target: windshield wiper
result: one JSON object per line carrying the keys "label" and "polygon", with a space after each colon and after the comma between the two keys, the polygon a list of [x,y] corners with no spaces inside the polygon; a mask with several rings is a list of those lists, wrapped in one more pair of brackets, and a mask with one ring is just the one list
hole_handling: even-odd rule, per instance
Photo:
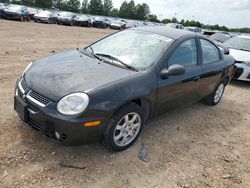
{"label": "windshield wiper", "polygon": [[97,55],[93,53],[93,50],[91,46],[90,48],[92,52],[90,53],[85,50],[87,49],[83,49],[79,50],[81,52],[90,57],[95,58],[101,61],[103,61],[103,59],[98,56]]}
{"label": "windshield wiper", "polygon": [[113,60],[111,61],[115,61],[121,64],[131,70],[138,72],[138,70],[134,67],[125,63],[119,59],[110,55],[106,54],[99,53],[95,54],[95,55],[104,57]]}

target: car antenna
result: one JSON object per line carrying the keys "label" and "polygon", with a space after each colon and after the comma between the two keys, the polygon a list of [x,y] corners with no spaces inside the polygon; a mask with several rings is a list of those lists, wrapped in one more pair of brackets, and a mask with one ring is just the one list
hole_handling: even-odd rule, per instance
{"label": "car antenna", "polygon": [[79,46],[80,34],[80,27],[78,27],[78,32],[77,36],[78,34],[77,39],[77,48],[75,49],[79,50]]}

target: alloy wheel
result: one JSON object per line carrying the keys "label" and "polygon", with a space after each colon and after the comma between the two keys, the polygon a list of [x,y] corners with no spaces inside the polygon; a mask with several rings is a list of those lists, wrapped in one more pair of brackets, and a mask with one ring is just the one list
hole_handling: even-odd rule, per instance
{"label": "alloy wheel", "polygon": [[214,101],[216,103],[218,103],[222,96],[224,91],[224,87],[225,87],[223,83],[220,83],[219,86],[218,85],[216,92],[215,90]]}
{"label": "alloy wheel", "polygon": [[121,119],[116,126],[113,135],[113,139],[115,144],[120,147],[125,146],[129,144],[135,139],[139,132],[141,127],[141,118],[139,114],[135,112],[133,112],[126,115],[122,118]]}

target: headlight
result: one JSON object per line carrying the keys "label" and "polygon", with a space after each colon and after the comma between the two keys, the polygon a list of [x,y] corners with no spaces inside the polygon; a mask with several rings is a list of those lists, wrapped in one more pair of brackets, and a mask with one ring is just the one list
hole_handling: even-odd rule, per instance
{"label": "headlight", "polygon": [[33,63],[32,61],[31,63],[29,63],[27,67],[25,69],[22,74],[22,78],[24,75],[31,66]]}
{"label": "headlight", "polygon": [[244,64],[250,67],[250,61],[248,62],[241,62]]}
{"label": "headlight", "polygon": [[58,102],[57,107],[58,112],[59,112],[64,115],[77,115],[83,112],[87,107],[89,102],[89,98],[87,94],[83,93],[74,93],[69,95],[68,95],[64,97]]}

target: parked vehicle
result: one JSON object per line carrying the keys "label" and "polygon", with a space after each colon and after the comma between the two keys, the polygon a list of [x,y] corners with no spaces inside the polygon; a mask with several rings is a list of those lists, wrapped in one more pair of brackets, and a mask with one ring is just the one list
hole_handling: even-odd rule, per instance
{"label": "parked vehicle", "polygon": [[30,19],[28,10],[26,6],[16,5],[10,5],[6,8],[5,8],[2,14],[2,17],[6,19],[14,20],[18,20],[22,21],[26,20],[29,21]]}
{"label": "parked vehicle", "polygon": [[218,44],[220,44],[226,41],[232,37],[228,34],[222,33],[214,33],[216,34],[212,34],[210,37],[210,39]]}
{"label": "parked vehicle", "polygon": [[223,44],[224,49],[229,50],[229,54],[235,58],[236,62],[236,72],[234,76],[234,79],[236,79],[244,81],[250,81],[250,36],[242,35],[241,36],[237,36],[228,40],[224,43]]}
{"label": "parked vehicle", "polygon": [[2,14],[4,10],[7,6],[6,4],[2,3],[0,3],[0,17],[2,17]]}
{"label": "parked vehicle", "polygon": [[75,22],[77,26],[84,26],[91,27],[93,23],[92,19],[88,16],[84,15],[80,15],[75,18]]}
{"label": "parked vehicle", "polygon": [[182,24],[174,23],[168,23],[167,26],[170,27],[178,29],[184,29],[184,26]]}
{"label": "parked vehicle", "polygon": [[158,26],[128,29],[118,32],[94,43],[84,49],[71,51],[57,54],[36,61],[28,65],[21,77],[17,81],[14,108],[25,123],[50,138],[60,143],[67,144],[86,143],[102,140],[107,147],[117,151],[123,150],[131,146],[137,139],[148,120],[158,114],[181,105],[196,101],[204,98],[209,105],[216,105],[222,97],[225,87],[232,78],[234,67],[234,59],[229,55],[224,55],[219,48],[206,38],[187,31]]}
{"label": "parked vehicle", "polygon": [[126,28],[126,22],[119,20],[113,20],[110,25],[111,30],[112,29],[115,29],[122,30]]}
{"label": "parked vehicle", "polygon": [[186,27],[183,29],[185,29],[189,31],[191,31],[197,33],[202,33],[203,32],[201,28],[197,27]]}
{"label": "parked vehicle", "polygon": [[57,15],[54,13],[50,11],[46,10],[44,11],[39,11],[36,15],[35,13],[33,20],[34,18],[34,22],[39,22],[51,24],[54,23],[54,24],[57,23]]}
{"label": "parked vehicle", "polygon": [[75,25],[75,21],[74,20],[76,16],[76,14],[69,12],[68,12],[62,11],[64,12],[60,12],[58,17],[57,18],[57,24],[68,25],[72,26]]}
{"label": "parked vehicle", "polygon": [[126,27],[127,29],[136,27],[136,24],[134,22],[130,21],[129,20],[126,24]]}
{"label": "parked vehicle", "polygon": [[28,7],[28,15],[31,20],[33,20],[34,15],[38,13],[38,9],[34,8]]}
{"label": "parked vehicle", "polygon": [[95,18],[93,22],[93,27],[106,28],[110,26],[110,22],[107,18],[101,17],[100,18],[99,16]]}

